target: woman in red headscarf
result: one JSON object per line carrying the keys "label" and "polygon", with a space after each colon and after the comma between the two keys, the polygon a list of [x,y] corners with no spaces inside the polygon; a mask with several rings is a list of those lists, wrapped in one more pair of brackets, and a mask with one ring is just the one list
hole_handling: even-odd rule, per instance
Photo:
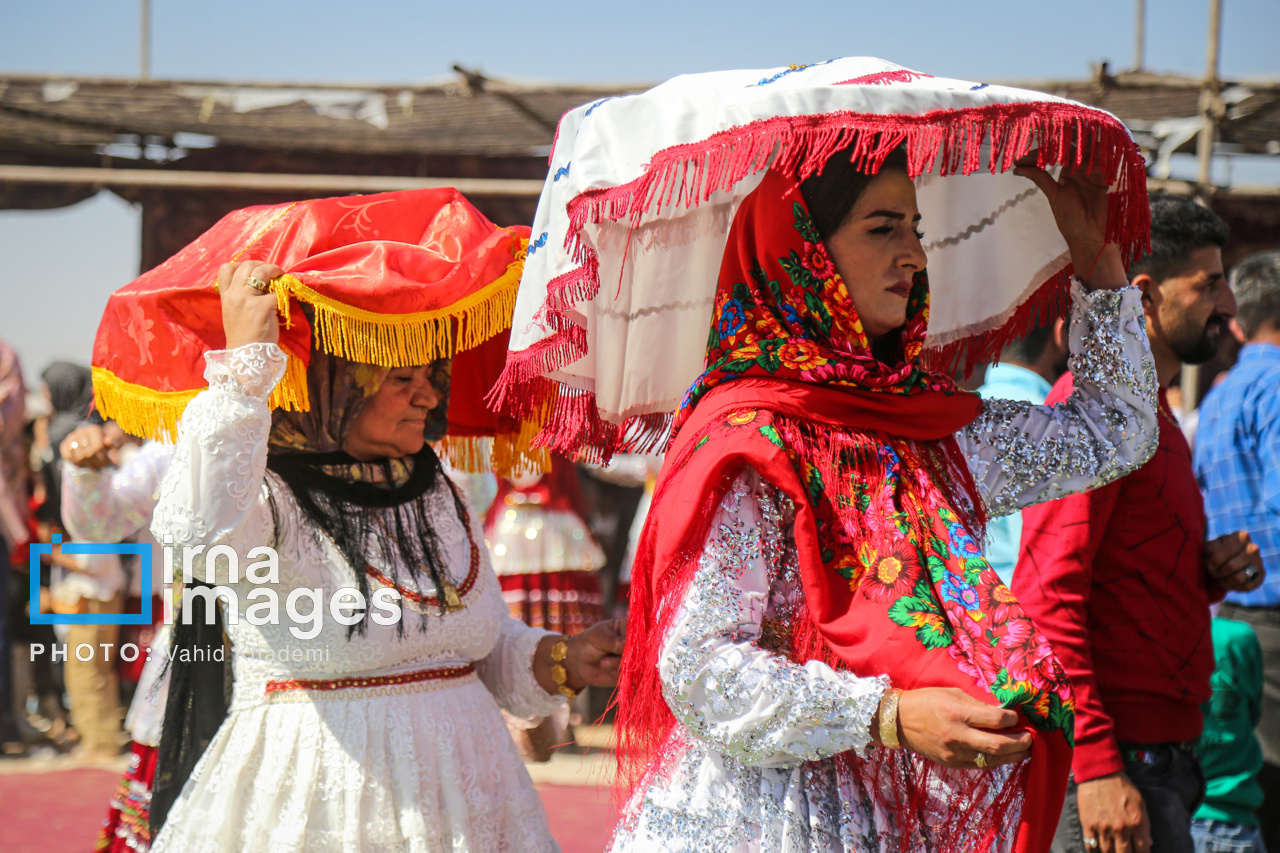
{"label": "woman in red headscarf", "polygon": [[1136,290],[1128,288],[1118,247],[1107,243],[1107,187],[1093,175],[1023,170],[1046,194],[1081,278],[1073,288],[1072,348],[1076,395],[1056,407],[979,399],[921,362],[930,298],[916,193],[900,149],[874,175],[862,173],[842,151],[804,182],[772,170],[738,209],[723,257],[704,372],[686,395],[635,565],[628,645],[619,692],[620,763],[631,797],[613,851],[927,851],[1048,850],[1065,788],[1074,720],[1071,685],[1045,640],[982,557],[984,517],[1108,482],[1146,461],[1155,440],[1155,383]]}

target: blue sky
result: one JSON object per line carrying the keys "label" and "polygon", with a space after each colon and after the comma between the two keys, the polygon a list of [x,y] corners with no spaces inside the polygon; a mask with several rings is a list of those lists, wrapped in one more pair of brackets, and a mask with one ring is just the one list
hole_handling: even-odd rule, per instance
{"label": "blue sky", "polygon": [[[1108,59],[1115,70],[1130,66],[1133,54],[1133,4],[1098,0],[996,2],[862,2],[792,2],[664,0],[538,3],[366,0],[356,3],[321,0],[152,0],[152,77],[175,79],[334,82],[422,82],[448,76],[453,63],[480,68],[489,76],[579,82],[660,81],[676,74],[736,67],[768,67],[848,55],[874,55],[934,74],[979,79],[1025,80],[1086,77],[1091,63]],[[0,294],[0,335],[18,347],[30,377],[54,357],[87,362],[99,314],[109,293],[137,275],[139,218],[129,205],[106,194],[73,208],[43,212],[0,211]],[[138,70],[137,0],[0,0],[0,80],[5,73],[130,76]],[[1147,68],[1196,75],[1203,73],[1208,0],[1147,0]],[[1280,4],[1273,0],[1225,0],[1222,69],[1225,76],[1280,76],[1275,40],[1280,31]]]}

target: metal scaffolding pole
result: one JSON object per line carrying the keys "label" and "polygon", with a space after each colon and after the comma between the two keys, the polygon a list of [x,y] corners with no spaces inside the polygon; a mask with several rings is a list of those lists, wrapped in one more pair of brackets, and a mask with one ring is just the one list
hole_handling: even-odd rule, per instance
{"label": "metal scaffolding pole", "polygon": [[1144,69],[1145,21],[1145,0],[1136,0],[1135,46],[1134,65],[1134,71],[1140,71]]}
{"label": "metal scaffolding pole", "polygon": [[150,0],[140,0],[139,80],[150,80]]}
{"label": "metal scaffolding pole", "polygon": [[[1207,208],[1214,190],[1212,179],[1213,148],[1222,107],[1219,97],[1219,62],[1222,4],[1221,0],[1209,0],[1209,14],[1206,71],[1200,97],[1200,110],[1203,121],[1197,140],[1198,172],[1196,200]],[[1183,412],[1190,412],[1199,406],[1199,391],[1200,369],[1198,365],[1183,364],[1180,382],[1183,400]]]}
{"label": "metal scaffolding pole", "polygon": [[1221,114],[1221,105],[1219,101],[1219,61],[1222,0],[1210,0],[1206,72],[1200,99],[1200,112],[1204,120],[1197,141],[1197,152],[1199,164],[1198,181],[1204,199],[1212,192],[1212,156],[1218,121]]}

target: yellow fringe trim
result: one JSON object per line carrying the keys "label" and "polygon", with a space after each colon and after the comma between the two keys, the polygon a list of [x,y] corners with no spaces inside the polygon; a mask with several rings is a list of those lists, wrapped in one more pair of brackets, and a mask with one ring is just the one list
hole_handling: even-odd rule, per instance
{"label": "yellow fringe trim", "polygon": [[92,367],[92,377],[96,406],[104,418],[115,420],[124,431],[133,435],[159,441],[174,442],[177,437],[177,424],[186,406],[203,388],[184,391],[162,392],[124,381],[105,368]]}
{"label": "yellow fringe trim", "polygon": [[290,411],[304,412],[310,410],[309,389],[307,378],[306,367],[302,360],[289,353],[285,374],[270,393],[267,405],[272,409],[280,408]]}
{"label": "yellow fringe trim", "polygon": [[[147,439],[170,443],[176,442],[178,435],[178,423],[188,403],[208,386],[183,391],[161,392],[123,380],[106,368],[92,367],[92,376],[96,406],[104,418],[115,420],[125,432]],[[310,407],[305,364],[290,353],[284,376],[270,394],[268,401],[270,407],[305,412]]]}
{"label": "yellow fringe trim", "polygon": [[515,435],[507,434],[494,437],[446,437],[434,445],[439,456],[454,469],[471,473],[482,473],[491,471],[498,476],[509,478],[542,473],[550,469],[550,456],[545,449],[532,447],[531,442],[540,430],[538,424],[531,422],[523,422],[519,433]]}
{"label": "yellow fringe trim", "polygon": [[383,314],[355,307],[319,293],[292,274],[285,274],[271,282],[281,316],[289,318],[288,301],[291,296],[314,307],[314,340],[324,351],[353,361],[389,367],[416,366],[475,347],[510,327],[524,262],[523,248],[503,274],[474,293],[445,309],[405,314]]}

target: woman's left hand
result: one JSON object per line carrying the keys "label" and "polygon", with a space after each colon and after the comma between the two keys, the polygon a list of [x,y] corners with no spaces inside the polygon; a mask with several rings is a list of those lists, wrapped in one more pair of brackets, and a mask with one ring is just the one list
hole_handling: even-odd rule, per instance
{"label": "woman's left hand", "polygon": [[[587,686],[614,686],[617,682],[621,658],[625,643],[625,620],[620,619],[597,623],[583,632],[567,639],[567,655],[563,665],[566,671],[566,686],[576,692]],[[542,639],[535,656],[534,672],[539,684],[550,694],[558,693],[558,687],[551,676],[551,651],[560,637],[553,635]]]}
{"label": "woman's left hand", "polygon": [[585,686],[613,686],[617,683],[621,657],[625,644],[625,619],[617,619],[595,624],[582,633],[570,638],[568,642],[568,654],[565,663],[568,676],[567,681],[570,688],[578,690]]}
{"label": "woman's left hand", "polygon": [[1127,285],[1127,274],[1117,245],[1106,240],[1109,211],[1109,186],[1106,177],[1100,173],[1064,167],[1057,180],[1044,170],[1024,161],[1013,172],[1029,179],[1046,195],[1060,232],[1067,243],[1076,275],[1091,289],[1117,289]]}

